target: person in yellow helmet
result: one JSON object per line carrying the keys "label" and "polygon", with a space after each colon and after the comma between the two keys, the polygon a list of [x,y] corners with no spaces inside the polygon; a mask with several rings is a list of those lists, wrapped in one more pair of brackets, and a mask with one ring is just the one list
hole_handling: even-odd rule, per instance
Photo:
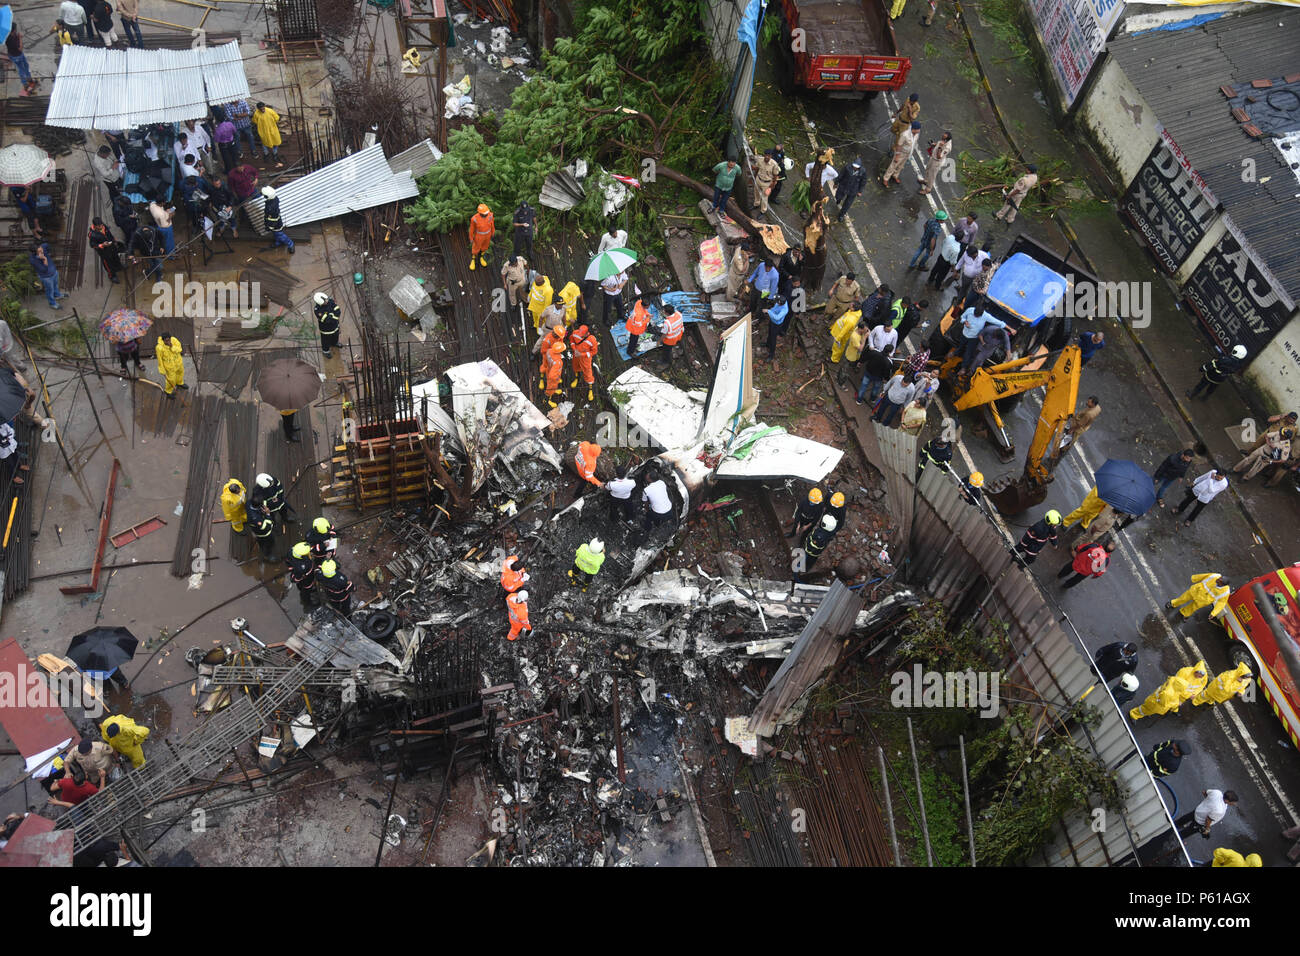
{"label": "person in yellow helmet", "polygon": [[1240,853],[1229,848],[1217,848],[1214,852],[1211,867],[1262,867],[1262,858],[1256,853],[1252,853],[1243,857]]}
{"label": "person in yellow helmet", "polygon": [[164,393],[169,397],[174,397],[175,388],[188,389],[184,381],[184,370],[182,346],[179,340],[173,336],[160,336],[156,345],[155,354],[159,374],[164,377]]}
{"label": "person in yellow helmet", "polygon": [[835,491],[830,496],[823,514],[830,515],[836,519],[837,526],[841,528],[845,527],[845,521],[847,509],[847,499],[843,492]]}
{"label": "person in yellow helmet", "polygon": [[220,501],[224,517],[230,522],[232,530],[238,533],[243,533],[247,517],[246,503],[247,499],[246,487],[236,479],[231,478],[222,488]]}
{"label": "person in yellow helmet", "polygon": [[1211,572],[1191,576],[1192,586],[1167,604],[1168,609],[1179,609],[1183,618],[1188,618],[1204,607],[1212,605],[1210,616],[1215,619],[1223,613],[1231,593],[1229,582],[1218,573]]}
{"label": "person in yellow helmet", "polygon": [[1041,551],[1050,543],[1054,549],[1060,548],[1058,530],[1063,519],[1058,511],[1051,509],[1040,519],[1027,529],[1016,546],[1014,553],[1024,565],[1032,565]]}
{"label": "person in yellow helmet", "polygon": [[313,521],[311,529],[307,533],[305,540],[311,550],[311,555],[315,566],[319,569],[323,562],[334,557],[337,547],[337,537],[330,521],[323,517],[319,517]]}
{"label": "person in yellow helmet", "polygon": [[1171,711],[1177,712],[1181,704],[1186,698],[1184,693],[1188,683],[1177,674],[1168,678],[1147,697],[1143,704],[1130,710],[1130,718],[1136,721],[1147,716],[1162,715]]}
{"label": "person in yellow helmet", "polygon": [[1093,486],[1078,507],[1064,516],[1063,523],[1063,528],[1067,528],[1079,521],[1085,530],[1101,512],[1106,505],[1098,495],[1097,488]]}
{"label": "person in yellow helmet", "polygon": [[138,724],[124,715],[115,715],[108,718],[100,724],[102,737],[114,750],[130,759],[133,767],[138,769],[146,763],[141,745],[150,733],[150,729]]}
{"label": "person in yellow helmet", "polygon": [[985,481],[982,472],[974,471],[962,483],[961,492],[964,500],[969,504],[980,507],[983,495],[983,489]]}
{"label": "person in yellow helmet", "polygon": [[821,488],[816,486],[810,489],[805,499],[798,504],[794,513],[789,536],[801,539],[805,533],[818,523],[825,512],[824,499],[824,493]]}
{"label": "person in yellow helmet", "polygon": [[540,330],[541,317],[543,312],[552,305],[554,298],[553,288],[548,277],[538,273],[528,289],[528,310],[534,323],[535,330]]}
{"label": "person in yellow helmet", "polygon": [[1194,705],[1223,703],[1244,692],[1251,684],[1252,672],[1247,663],[1242,662],[1235,669],[1222,672],[1191,700]]}
{"label": "person in yellow helmet", "polygon": [[304,541],[300,541],[294,545],[286,559],[291,579],[298,591],[301,602],[305,608],[310,608],[317,603],[317,569],[312,557],[311,545]]}

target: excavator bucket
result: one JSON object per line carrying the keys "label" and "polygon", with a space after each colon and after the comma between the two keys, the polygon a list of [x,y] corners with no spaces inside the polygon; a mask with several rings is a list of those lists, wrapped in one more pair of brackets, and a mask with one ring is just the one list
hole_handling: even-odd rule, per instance
{"label": "excavator bucket", "polygon": [[1021,513],[1043,502],[1046,497],[1046,487],[1031,481],[1022,475],[1018,478],[1004,481],[999,488],[999,482],[995,481],[986,492],[986,496],[991,500],[999,512],[1004,515],[1013,515]]}

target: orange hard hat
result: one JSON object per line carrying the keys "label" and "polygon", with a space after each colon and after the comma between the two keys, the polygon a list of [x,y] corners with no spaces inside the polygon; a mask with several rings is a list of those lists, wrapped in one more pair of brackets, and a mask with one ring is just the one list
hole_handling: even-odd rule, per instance
{"label": "orange hard hat", "polygon": [[555,341],[551,346],[551,351],[556,352],[563,352],[565,346],[563,341]]}
{"label": "orange hard hat", "polygon": [[579,338],[584,337],[589,333],[589,329],[586,325],[582,325],[577,328],[574,334]]}
{"label": "orange hard hat", "polygon": [[480,203],[477,208],[477,212],[480,214],[486,214],[490,212],[489,208],[485,203]]}

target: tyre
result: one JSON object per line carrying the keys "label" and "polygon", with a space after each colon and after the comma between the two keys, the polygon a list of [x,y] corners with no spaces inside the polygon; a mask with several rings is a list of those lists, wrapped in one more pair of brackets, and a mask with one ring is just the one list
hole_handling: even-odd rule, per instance
{"label": "tyre", "polygon": [[1244,663],[1254,674],[1258,669],[1258,665],[1248,648],[1238,640],[1230,640],[1228,647],[1228,653],[1231,664],[1235,667]]}
{"label": "tyre", "polygon": [[362,631],[366,637],[377,642],[382,642],[392,637],[396,631],[399,623],[395,614],[385,610],[378,610],[370,613],[363,622]]}

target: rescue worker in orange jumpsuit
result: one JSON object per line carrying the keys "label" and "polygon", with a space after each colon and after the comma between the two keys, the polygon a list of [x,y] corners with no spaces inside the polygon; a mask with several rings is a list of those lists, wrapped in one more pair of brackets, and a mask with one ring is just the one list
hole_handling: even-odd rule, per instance
{"label": "rescue worker in orange jumpsuit", "polygon": [[507,638],[510,642],[517,640],[521,632],[531,633],[527,603],[528,597],[528,592],[522,589],[507,595],[506,602],[510,627]]}
{"label": "rescue worker in orange jumpsuit", "polygon": [[544,390],[550,408],[558,407],[555,396],[562,383],[565,346],[563,340],[557,340],[550,345],[548,350],[544,352],[542,369],[544,380]]}
{"label": "rescue worker in orange jumpsuit", "polygon": [[534,347],[534,354],[542,354],[544,363],[546,356],[556,342],[564,345],[567,331],[565,325],[552,326],[545,334],[540,337]]}
{"label": "rescue worker in orange jumpsuit", "polygon": [[602,449],[599,444],[591,442],[581,442],[576,451],[574,465],[580,477],[598,487],[603,487],[603,483],[595,477],[596,464]]}
{"label": "rescue worker in orange jumpsuit", "polygon": [[577,327],[570,340],[570,346],[572,350],[572,361],[574,376],[570,387],[576,388],[579,380],[579,373],[588,386],[587,398],[589,402],[594,400],[594,381],[593,360],[597,352],[598,344],[596,337],[589,330],[586,325]]}
{"label": "rescue worker in orange jumpsuit", "polygon": [[471,271],[476,268],[476,260],[484,267],[488,266],[486,255],[491,243],[495,229],[494,215],[486,204],[479,203],[476,214],[472,216],[469,225],[469,236],[471,244],[471,256],[469,267]]}
{"label": "rescue worker in orange jumpsuit", "polygon": [[512,594],[521,589],[530,578],[520,558],[516,555],[510,555],[503,562],[501,577],[501,585],[507,594]]}
{"label": "rescue worker in orange jumpsuit", "polygon": [[638,340],[640,335],[646,331],[650,320],[650,314],[639,297],[632,310],[632,314],[626,321],[625,326],[628,333],[628,344],[627,349],[629,360],[634,361],[637,357]]}
{"label": "rescue worker in orange jumpsuit", "polygon": [[666,365],[672,365],[673,348],[681,341],[684,330],[684,318],[674,305],[664,319],[662,329],[660,344],[664,351]]}

